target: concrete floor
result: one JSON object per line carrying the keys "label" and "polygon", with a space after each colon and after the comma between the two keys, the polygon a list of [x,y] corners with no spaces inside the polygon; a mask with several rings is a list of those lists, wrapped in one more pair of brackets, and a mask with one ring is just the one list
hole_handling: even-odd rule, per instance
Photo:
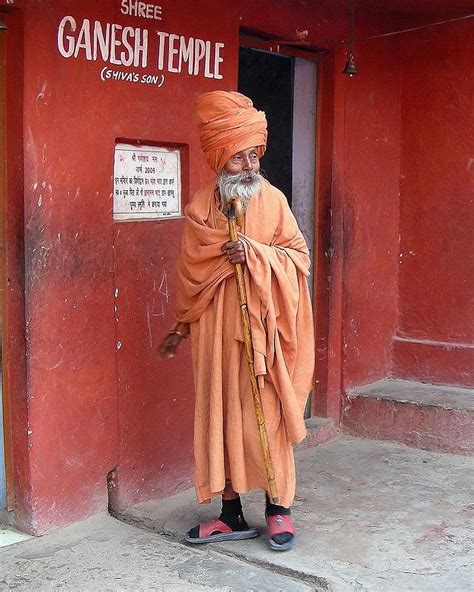
{"label": "concrete floor", "polygon": [[[216,544],[213,549],[254,564],[284,571],[334,590],[412,591],[474,591],[474,461],[471,457],[429,452],[387,442],[341,437],[336,441],[298,453],[298,489],[293,514],[298,533],[298,544],[292,552],[276,554],[267,548],[263,537],[250,541]],[[143,527],[173,536],[178,540],[187,529],[202,520],[214,517],[219,512],[219,504],[197,507],[191,490],[159,503],[153,502],[130,508],[123,518]],[[244,510],[248,522],[265,530],[262,493],[253,492],[244,498]]]}
{"label": "concrete floor", "polygon": [[[0,549],[0,590],[29,591],[69,590],[73,591],[141,591],[154,590],[171,592],[206,591],[293,591],[328,590],[332,591],[457,592],[474,590],[474,463],[472,458],[417,450],[391,443],[340,437],[337,441],[298,453],[299,488],[294,507],[294,517],[298,532],[298,543],[293,551],[278,554],[267,549],[264,535],[251,541],[216,544],[196,548],[179,542],[186,530],[202,519],[212,518],[219,510],[218,505],[197,506],[192,492],[185,492],[174,497],[133,507],[122,516],[129,524],[121,523],[108,516],[101,516],[38,539],[34,539]],[[254,492],[244,497],[247,521],[264,528],[262,493]]]}

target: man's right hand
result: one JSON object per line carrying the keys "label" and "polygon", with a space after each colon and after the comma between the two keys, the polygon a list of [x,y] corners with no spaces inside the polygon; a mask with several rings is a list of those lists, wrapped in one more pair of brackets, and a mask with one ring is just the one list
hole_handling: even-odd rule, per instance
{"label": "man's right hand", "polygon": [[181,340],[180,336],[176,334],[169,334],[161,343],[158,349],[158,354],[160,358],[164,358],[165,356],[169,358],[173,358],[176,354],[177,348]]}
{"label": "man's right hand", "polygon": [[165,357],[171,358],[175,357],[178,346],[183,338],[187,337],[189,333],[189,325],[181,322],[178,326],[179,333],[171,331],[163,340],[160,345],[158,349],[158,354],[161,359]]}
{"label": "man's right hand", "polygon": [[236,241],[228,241],[222,245],[221,250],[227,257],[230,263],[234,264],[239,264],[244,265],[246,262],[245,248],[241,240]]}

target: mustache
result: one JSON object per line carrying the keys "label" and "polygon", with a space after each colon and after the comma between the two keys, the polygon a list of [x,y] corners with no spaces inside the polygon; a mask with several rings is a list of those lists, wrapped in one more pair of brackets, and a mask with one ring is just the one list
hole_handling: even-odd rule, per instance
{"label": "mustache", "polygon": [[260,191],[262,178],[261,175],[252,171],[246,171],[234,174],[230,174],[222,170],[217,180],[220,196],[220,210],[227,214],[229,204],[233,198],[238,198],[241,202],[243,213],[247,209],[250,199]]}
{"label": "mustache", "polygon": [[242,181],[253,180],[255,181],[261,179],[261,174],[251,171],[245,171],[238,173],[233,174],[225,172],[226,171],[221,171],[220,176],[222,179],[231,184],[235,183],[236,184],[242,182]]}

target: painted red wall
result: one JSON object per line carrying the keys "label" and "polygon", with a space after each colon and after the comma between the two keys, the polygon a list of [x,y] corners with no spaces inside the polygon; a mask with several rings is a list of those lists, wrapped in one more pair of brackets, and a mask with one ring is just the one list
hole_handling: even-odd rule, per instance
{"label": "painted red wall", "polygon": [[328,392],[326,414],[338,421],[343,410],[343,393],[353,386],[370,383],[390,375],[392,362],[391,350],[398,319],[398,232],[399,210],[400,134],[400,106],[398,40],[387,38],[356,43],[355,58],[360,73],[352,79],[341,75],[347,57],[342,49],[336,53],[334,112],[334,145],[332,206],[332,230],[329,324],[329,348],[327,382]]}
{"label": "painted red wall", "polygon": [[[117,138],[181,144],[189,160],[189,188],[184,190],[186,200],[211,173],[204,164],[191,114],[192,98],[205,90],[236,87],[240,26],[290,38],[307,28],[310,43],[329,46],[346,35],[347,18],[344,6],[338,12],[329,1],[315,14],[313,7],[295,2],[222,3],[217,14],[214,1],[206,0],[191,8],[185,0],[161,2],[164,16],[159,23],[120,15],[120,1],[18,0],[16,19],[23,17],[24,56],[16,55],[23,82],[23,136],[12,134],[24,147],[24,174],[18,163],[16,189],[24,198],[24,213],[27,385],[16,387],[15,428],[19,431],[14,451],[18,525],[39,534],[106,509],[108,474],[112,504],[117,510],[135,501],[166,495],[191,483],[193,394],[187,345],[176,360],[159,362],[154,351],[173,321],[174,269],[182,221],[112,223],[113,152]],[[327,153],[318,164],[326,177],[322,189],[326,199],[334,198],[334,246],[333,285],[344,289],[339,308],[331,309],[330,356],[335,362],[328,369],[330,400],[325,412],[337,418],[342,386],[369,381],[386,372],[389,341],[394,326],[393,249],[396,222],[395,175],[398,160],[396,58],[386,41],[360,47],[361,79],[348,80],[340,74],[345,57],[340,49],[334,62],[325,59],[324,97],[335,101],[322,109],[334,123],[332,171]],[[65,15],[73,15],[79,23],[84,18],[182,34],[224,43],[221,80],[170,73],[162,87],[99,79],[102,64],[81,57],[65,59],[56,47],[57,26]],[[11,37],[22,34],[11,18]],[[22,208],[18,205],[17,224],[21,227]],[[167,288],[159,290],[166,271]],[[157,73],[153,62],[146,72]],[[387,60],[396,70],[384,69]]]}
{"label": "painted red wall", "polygon": [[[361,74],[352,78],[344,76],[339,79],[340,91],[344,95],[343,126],[341,130],[343,190],[338,198],[342,201],[339,222],[343,228],[340,249],[343,258],[341,274],[343,300],[342,307],[342,324],[343,379],[344,389],[378,380],[390,374],[391,364],[391,341],[397,325],[398,313],[398,235],[399,211],[400,130],[399,48],[397,39],[388,38],[368,41],[357,45],[356,61]],[[343,65],[346,56],[341,56],[339,67]]]}
{"label": "painted red wall", "polygon": [[[35,532],[42,533],[71,520],[71,508],[76,519],[103,509],[106,493],[104,477],[117,464],[117,437],[116,370],[114,357],[113,286],[110,162],[114,141],[111,121],[114,110],[123,108],[103,83],[99,88],[97,74],[85,60],[65,61],[56,50],[56,30],[61,16],[70,13],[72,4],[31,2],[24,12],[24,24],[25,212],[28,438],[31,472],[31,512],[27,526]],[[99,16],[97,7],[90,16]]]}
{"label": "painted red wall", "polygon": [[[147,27],[150,22],[118,15],[119,2],[42,2],[32,1],[24,12],[25,211],[28,431],[31,500],[30,513],[23,527],[41,533],[107,508],[107,474],[117,467],[118,483],[123,483],[123,498],[131,500],[153,491],[157,482],[165,494],[176,485],[175,478],[191,465],[192,393],[190,370],[180,374],[179,363],[158,363],[155,353],[158,341],[172,323],[173,270],[177,252],[181,221],[112,224],[112,186],[114,146],[117,137],[188,144],[193,168],[191,192],[209,175],[201,156],[190,110],[191,98],[200,92],[217,87],[214,80],[184,75],[184,80],[170,75],[163,88],[99,79],[102,65],[81,57],[64,59],[56,48],[56,35],[61,18],[71,14],[79,24],[84,18]],[[168,7],[165,31],[226,41],[229,33],[224,23],[217,38],[210,19],[214,8],[201,6],[202,23],[187,18],[182,22],[183,10]],[[145,302],[165,269],[170,272],[170,295],[163,316],[152,318],[153,342],[150,346]],[[223,74],[227,81],[232,63],[226,58]],[[169,469],[163,481],[160,465]],[[153,471],[152,484],[143,481]],[[189,199],[189,187],[185,187],[185,199]],[[179,396],[179,405],[170,404]],[[118,340],[124,345],[117,351]]]}
{"label": "painted red wall", "polygon": [[474,267],[473,246],[474,224],[474,137],[472,56],[474,52],[474,24],[470,19],[404,35],[401,57],[402,123],[400,250],[400,324],[394,344],[394,375],[401,378],[465,386],[474,385]]}

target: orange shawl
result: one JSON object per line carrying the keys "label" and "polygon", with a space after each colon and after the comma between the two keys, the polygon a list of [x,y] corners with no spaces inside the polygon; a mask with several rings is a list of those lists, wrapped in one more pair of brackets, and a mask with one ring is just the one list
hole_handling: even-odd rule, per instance
{"label": "orange shawl", "polygon": [[[312,310],[307,282],[310,260],[306,244],[284,195],[267,181],[263,181],[260,195],[251,198],[240,235],[245,247],[247,264],[244,268],[255,358],[255,367],[261,388],[267,380],[271,382],[279,397],[289,439],[293,443],[301,441],[306,434],[303,415],[306,398],[311,388],[314,362],[314,344]],[[239,316],[239,302],[225,302],[219,296],[227,280],[234,282],[234,267],[221,252],[221,245],[228,240],[227,221],[217,207],[214,194],[215,182],[207,184],[200,189],[186,209],[186,221],[182,242],[182,251],[177,266],[177,301],[176,318],[181,322],[198,323],[208,306],[225,306],[224,316]],[[200,388],[223,390],[218,378],[202,382],[196,378],[204,372],[197,365],[208,365],[207,372],[225,362],[221,351],[206,342],[206,352],[199,352],[198,360],[193,359],[197,396]],[[240,320],[235,325],[235,339],[243,341]],[[212,340],[223,339],[214,333]]]}

